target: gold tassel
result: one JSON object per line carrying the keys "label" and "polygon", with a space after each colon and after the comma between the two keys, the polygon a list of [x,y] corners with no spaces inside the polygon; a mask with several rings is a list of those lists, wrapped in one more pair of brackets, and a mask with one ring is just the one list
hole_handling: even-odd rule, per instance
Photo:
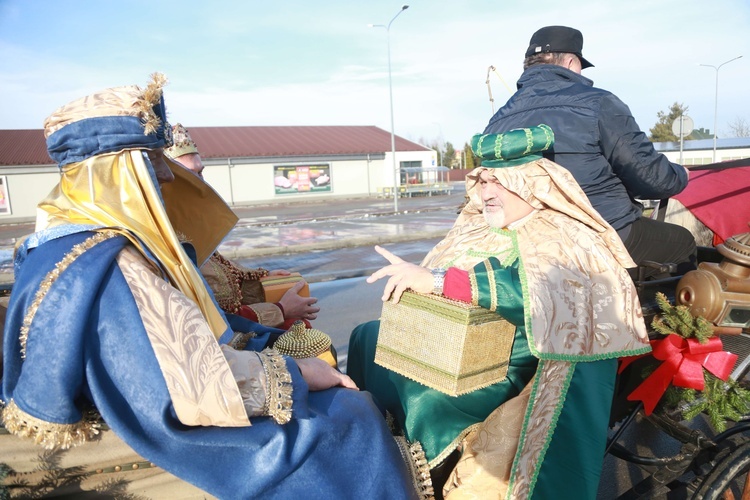
{"label": "gold tassel", "polygon": [[153,107],[160,103],[162,95],[162,89],[168,82],[166,76],[161,73],[156,72],[151,75],[151,80],[146,87],[142,94],[141,98],[136,104],[141,119],[144,125],[144,135],[148,135],[156,132],[162,125],[162,120],[154,113]]}

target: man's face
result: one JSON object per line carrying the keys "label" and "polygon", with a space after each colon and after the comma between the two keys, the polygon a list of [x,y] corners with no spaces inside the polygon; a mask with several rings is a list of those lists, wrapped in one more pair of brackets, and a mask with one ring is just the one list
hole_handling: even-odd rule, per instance
{"label": "man's face", "polygon": [[202,173],[204,169],[200,155],[197,153],[190,153],[177,157],[179,158],[174,159],[177,161],[189,170],[190,170],[203,179],[203,175]]}
{"label": "man's face", "polygon": [[503,228],[516,221],[524,217],[533,211],[533,207],[524,200],[514,193],[505,189],[494,176],[490,175],[488,170],[483,170],[480,175],[479,180],[483,205],[483,213],[486,221],[492,227],[499,228]]}
{"label": "man's face", "polygon": [[164,158],[163,148],[159,148],[152,150],[148,150],[147,153],[153,167],[157,181],[160,184],[170,183],[174,181],[174,176]]}

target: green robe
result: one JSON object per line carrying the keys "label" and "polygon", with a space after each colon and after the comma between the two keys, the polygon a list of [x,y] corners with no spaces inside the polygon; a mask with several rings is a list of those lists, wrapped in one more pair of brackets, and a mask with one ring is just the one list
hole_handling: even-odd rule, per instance
{"label": "green robe", "polygon": [[[544,367],[560,363],[569,366],[566,392],[559,395],[556,411],[551,415],[541,458],[533,470],[531,489],[532,497],[581,499],[595,498],[602,464],[616,369],[616,359],[579,363],[564,361],[540,361],[532,355],[526,333],[520,266],[518,257],[505,265],[494,257],[476,265],[471,272],[479,306],[489,308],[491,298],[490,282],[494,288],[498,314],[516,326],[514,340],[506,379],[491,386],[457,397],[452,397],[427,387],[375,364],[374,359],[379,323],[374,321],[360,325],[355,329],[350,340],[347,372],[360,388],[372,392],[379,404],[391,413],[409,441],[421,442],[432,469],[440,464],[456,447],[472,426],[485,420],[496,408],[517,395],[530,382],[537,384],[530,400],[538,393],[540,377],[534,378]],[[528,405],[519,450],[522,448],[533,405]],[[512,472],[510,493],[514,476]]]}

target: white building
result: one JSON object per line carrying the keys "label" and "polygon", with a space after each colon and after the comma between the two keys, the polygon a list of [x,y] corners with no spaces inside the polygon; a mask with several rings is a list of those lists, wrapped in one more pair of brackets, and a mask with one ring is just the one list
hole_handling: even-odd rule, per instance
{"label": "white building", "polygon": [[[698,140],[683,141],[682,152],[680,142],[666,142],[654,143],[656,150],[665,155],[670,161],[687,166],[704,165],[713,163],[713,139],[702,139]],[[750,158],[750,138],[734,138],[716,139],[716,163],[721,162],[746,158]]]}
{"label": "white building", "polygon": [[[417,167],[430,168],[437,165],[436,152],[426,147],[399,137],[395,136],[395,161],[392,153],[390,132],[371,126],[287,126],[257,127],[187,127],[198,147],[205,166],[204,175],[207,182],[232,206],[279,201],[306,200],[313,198],[372,196],[391,193],[395,182],[402,191],[406,183],[396,176],[396,169]],[[35,217],[37,205],[59,181],[59,169],[48,156],[42,130],[0,130],[0,223],[28,221]]]}

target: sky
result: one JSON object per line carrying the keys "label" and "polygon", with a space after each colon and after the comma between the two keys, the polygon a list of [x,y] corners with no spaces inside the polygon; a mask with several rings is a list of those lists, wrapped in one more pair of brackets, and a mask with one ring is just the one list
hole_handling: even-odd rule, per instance
{"label": "sky", "polygon": [[[390,49],[394,131],[398,135],[422,144],[450,142],[458,148],[483,129],[491,116],[509,98],[522,71],[523,56],[533,32],[546,25],[568,25],[583,31],[583,55],[596,66],[582,72],[598,86],[614,93],[628,105],[638,124],[646,133],[657,121],[657,113],[677,102],[687,106],[696,128],[714,129],[715,109],[719,137],[731,135],[729,124],[741,119],[750,124],[750,2],[746,0],[565,0],[508,1],[504,0],[414,0],[401,12],[403,3],[387,0],[181,0],[0,0],[0,129],[41,129],[45,118],[65,103],[108,87],[147,83],[151,72],[163,72],[170,81],[164,92],[170,121],[190,126],[362,125],[391,130],[388,59]],[[745,56],[715,69],[700,64],[718,66],[738,56]]]}

